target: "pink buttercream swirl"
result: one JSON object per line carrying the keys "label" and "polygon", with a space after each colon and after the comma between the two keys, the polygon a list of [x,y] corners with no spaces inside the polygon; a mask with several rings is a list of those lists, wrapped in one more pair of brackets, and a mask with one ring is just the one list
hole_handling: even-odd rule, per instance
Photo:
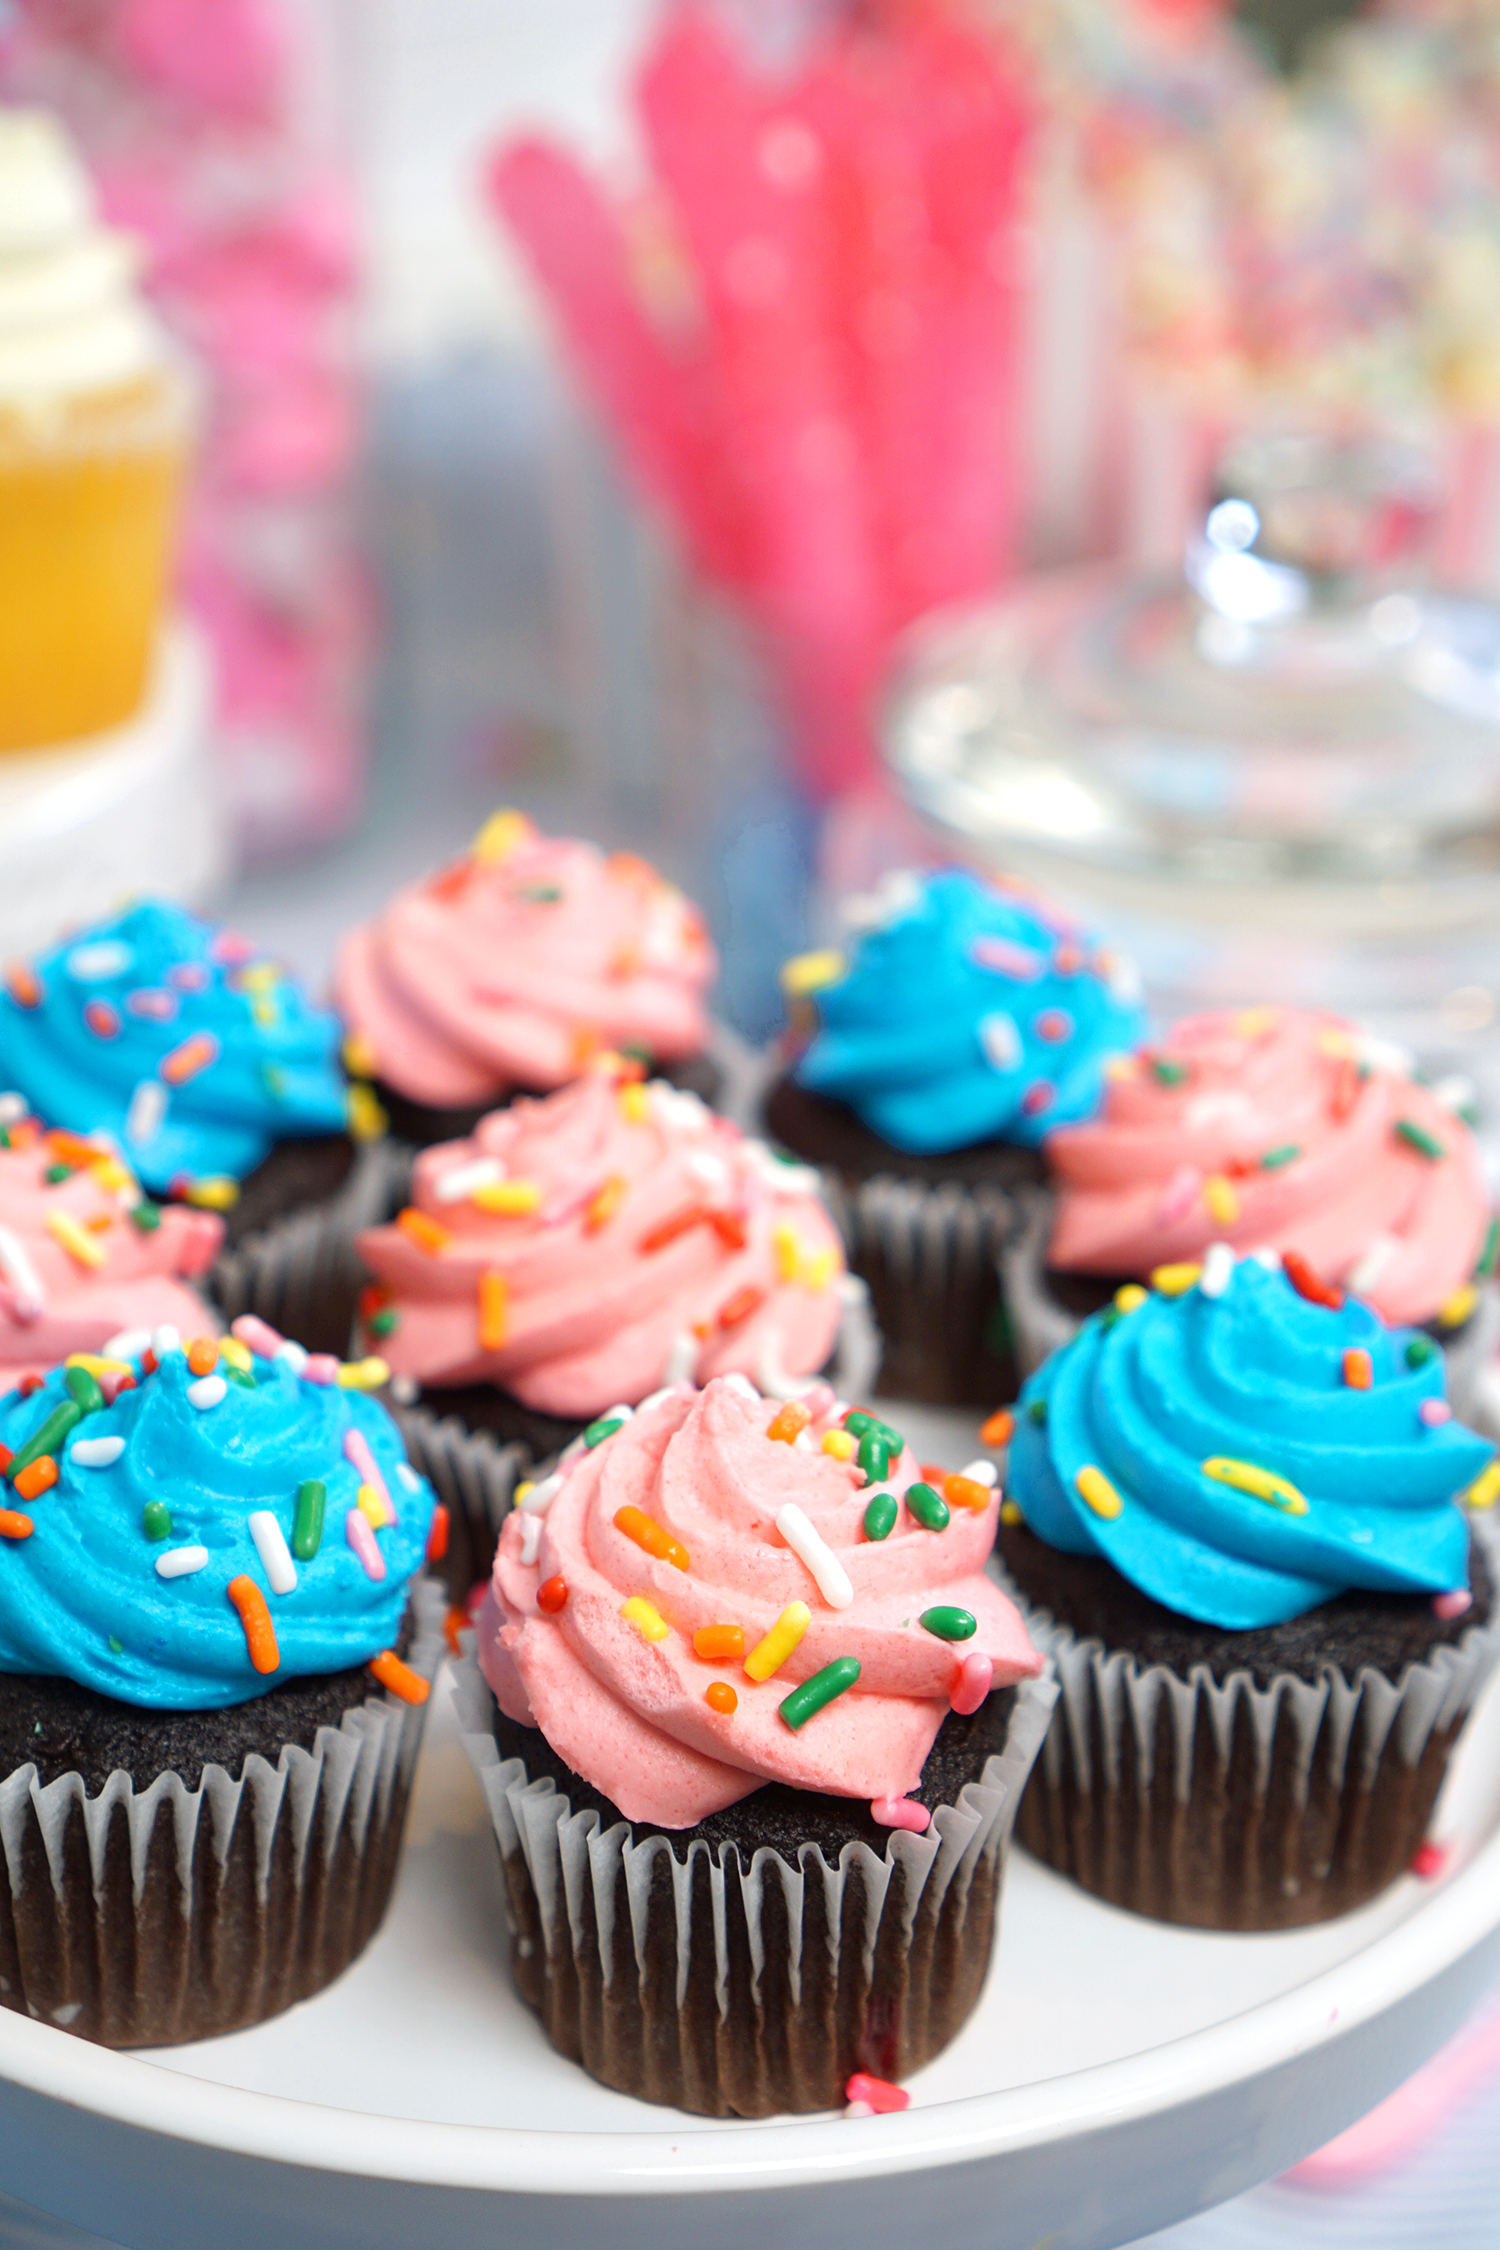
{"label": "pink buttercream swirl", "polygon": [[[207,1271],[222,1244],[222,1220],[210,1213],[177,1206],[162,1208],[157,1226],[145,1232],[128,1215],[141,1193],[122,1165],[101,1149],[99,1167],[78,1167],[51,1184],[45,1174],[57,1166],[57,1149],[25,1128],[23,1145],[0,1150],[0,1392],[11,1390],[25,1377],[43,1373],[74,1352],[95,1353],[121,1330],[173,1325],[185,1336],[218,1331],[219,1321],[187,1283]],[[83,1245],[101,1258],[95,1264]]]}
{"label": "pink buttercream swirl", "polygon": [[1103,1114],[1092,1123],[1057,1130],[1045,1146],[1061,1194],[1048,1259],[1059,1270],[1141,1277],[1160,1264],[1197,1259],[1210,1242],[1299,1251],[1326,1282],[1352,1287],[1393,1323],[1430,1319],[1473,1274],[1489,1229],[1491,1209],[1477,1144],[1465,1124],[1352,1024],[1319,1012],[1270,1008],[1198,1015],[1181,1021],[1161,1047],[1134,1058],[1108,1085]]}
{"label": "pink buttercream swirl", "polygon": [[[742,1371],[768,1387],[816,1372],[833,1348],[841,1314],[842,1251],[811,1171],[784,1165],[691,1095],[664,1084],[622,1083],[618,1070],[602,1066],[555,1095],[518,1102],[485,1118],[472,1138],[428,1149],[416,1163],[411,1214],[359,1237],[359,1253],[385,1288],[397,1325],[374,1344],[396,1374],[438,1387],[493,1382],[530,1406],[561,1415],[592,1416],[619,1399],[633,1404],[666,1380]],[[485,1342],[486,1275],[490,1313],[501,1333]]]}
{"label": "pink buttercream swirl", "polygon": [[373,1072],[407,1097],[435,1107],[462,1107],[502,1098],[515,1088],[540,1092],[565,1085],[598,1050],[639,1047],[660,1063],[702,1054],[711,1034],[703,999],[718,967],[699,912],[642,860],[628,854],[605,855],[588,842],[542,838],[515,814],[491,823],[468,858],[398,894],[377,918],[345,938],[335,972],[335,1001]]}
{"label": "pink buttercream swirl", "polygon": [[[837,1405],[825,1391],[821,1411],[794,1444],[767,1437],[778,1408],[732,1378],[662,1393],[593,1450],[573,1453],[537,1527],[519,1510],[506,1519],[480,1624],[480,1666],[510,1717],[539,1726],[556,1753],[631,1819],[681,1829],[772,1781],[846,1797],[901,1800],[916,1785],[967,1658],[989,1660],[997,1687],[1042,1670],[1018,1613],[984,1572],[996,1532],[999,1492],[980,1510],[955,1507],[944,1531],[922,1529],[903,1504],[889,1538],[872,1542],[861,1528],[870,1496],[858,1467],[820,1450]],[[801,1641],[768,1680],[756,1682],[739,1662],[699,1658],[692,1636],[707,1625],[740,1625],[748,1655],[794,1601],[812,1614]],[[776,1525],[789,1502],[801,1510],[847,1576],[853,1599],[836,1609]],[[859,1661],[858,1682],[795,1730],[779,1709],[791,1689],[841,1656]],[[624,1507],[638,1509],[686,1549],[686,1569],[648,1555],[615,1521]],[[966,1609],[977,1623],[971,1637],[952,1643],[921,1626],[927,1610]],[[920,1473],[907,1449],[879,1488],[903,1495]],[[626,1607],[639,1596],[667,1629],[648,1638]],[[713,1682],[732,1684],[738,1707],[724,1715],[704,1699]],[[538,1591],[560,1578],[567,1590],[561,1608],[539,1605]]]}

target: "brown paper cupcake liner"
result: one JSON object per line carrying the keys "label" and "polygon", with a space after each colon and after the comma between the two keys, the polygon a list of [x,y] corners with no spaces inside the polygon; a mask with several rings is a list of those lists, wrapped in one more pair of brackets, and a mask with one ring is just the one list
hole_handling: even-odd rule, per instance
{"label": "brown paper cupcake liner", "polygon": [[311,1351],[347,1353],[360,1291],[367,1280],[353,1244],[359,1230],[379,1223],[400,1205],[411,1156],[386,1139],[361,1144],[351,1173],[336,1196],[288,1216],[219,1255],[204,1284],[226,1322],[251,1312]]}
{"label": "brown paper cupcake liner", "polygon": [[1110,1903],[1160,1920],[1222,1930],[1282,1929],[1330,1919],[1366,1902],[1408,1869],[1424,1837],[1453,1743],[1500,1654],[1500,1618],[1493,1618],[1391,1679],[1366,1667],[1352,1681],[1330,1665],[1315,1684],[1285,1673],[1263,1688],[1245,1671],[1216,1682],[1208,1665],[1194,1665],[1185,1677],[1076,1634],[1019,1595],[997,1562],[999,1582],[1022,1610],[1033,1643],[1051,1657],[1059,1687],[1058,1707],[1020,1808],[1016,1837],[1035,1856]]}
{"label": "brown paper cupcake liner", "polygon": [[[119,1770],[92,1797],[76,1771],[40,1786],[35,1765],[23,1765],[0,1782],[0,1838],[6,1881],[0,1892],[0,2003],[111,2047],[156,2046],[206,2038],[262,2021],[324,1988],[357,1957],[381,1923],[391,1891],[426,1709],[378,1692],[316,1735],[313,1751],[288,1744],[274,1763],[249,1755],[239,1779],[210,1764],[194,1790],[168,1772],[140,1790]],[[444,1651],[442,1590],[425,1579],[412,1587],[413,1634],[406,1661],[430,1682]]]}
{"label": "brown paper cupcake liner", "polygon": [[618,2091],[706,2115],[760,2116],[836,2108],[855,2069],[899,2080],[951,2041],[975,2006],[989,1965],[1008,1843],[1019,1795],[1049,1723],[1055,1692],[1051,1681],[1027,1682],[1014,1692],[1004,1749],[935,1814],[926,1835],[893,1832],[883,1852],[849,1841],[832,1864],[816,1842],[802,1844],[793,1865],[778,1849],[718,1846],[695,1837],[680,1855],[663,1832],[636,1835],[623,1820],[606,1829],[594,1808],[575,1813],[550,1776],[532,1780],[521,1758],[503,1758],[492,1727],[493,1699],[472,1654],[457,1669],[455,1691],[465,1748],[485,1796],[500,1850],[515,1981],[559,2050]]}

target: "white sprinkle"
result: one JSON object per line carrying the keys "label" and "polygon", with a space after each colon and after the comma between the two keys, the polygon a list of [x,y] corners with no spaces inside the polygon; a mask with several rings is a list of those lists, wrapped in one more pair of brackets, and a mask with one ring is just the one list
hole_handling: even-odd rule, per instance
{"label": "white sprinkle", "polygon": [[539,1516],[545,1514],[566,1479],[561,1473],[555,1472],[536,1484],[520,1503],[521,1513]]}
{"label": "white sprinkle", "polygon": [[627,1422],[634,1417],[635,1408],[627,1404],[619,1403],[608,1408],[602,1413],[594,1418],[594,1422],[605,1422],[614,1421]]}
{"label": "white sprinkle", "polygon": [[150,1348],[159,1363],[174,1353],[180,1353],[182,1348],[180,1333],[176,1327],[170,1324],[161,1324],[151,1333]]}
{"label": "white sprinkle", "polygon": [[89,983],[108,980],[126,974],[134,964],[135,950],[121,939],[96,941],[75,947],[67,957],[66,966],[68,975],[77,982]]}
{"label": "white sprinkle", "polygon": [[738,1371],[732,1371],[725,1374],[720,1380],[738,1394],[756,1405],[762,1403],[762,1395],[748,1377]]}
{"label": "white sprinkle", "polygon": [[138,1328],[119,1331],[101,1347],[101,1357],[132,1361],[139,1361],[151,1346],[151,1331]]}
{"label": "white sprinkle", "polygon": [[286,1364],[294,1376],[300,1376],[305,1369],[309,1355],[305,1348],[292,1340],[284,1340],[273,1355],[275,1360]]}
{"label": "white sprinkle", "polygon": [[670,1387],[693,1379],[699,1353],[698,1340],[688,1331],[683,1331],[674,1336],[669,1347],[663,1373],[665,1384]]}
{"label": "white sprinkle", "polygon": [[760,1179],[774,1196],[785,1198],[815,1195],[820,1187],[820,1176],[813,1166],[781,1160],[764,1141],[746,1140],[741,1146],[751,1160]]}
{"label": "white sprinkle", "polygon": [[972,1462],[959,1472],[962,1477],[982,1485],[989,1489],[993,1489],[998,1480],[998,1471],[994,1462],[987,1459],[980,1459]]}
{"label": "white sprinkle", "polygon": [[1225,1242],[1214,1242],[1208,1246],[1204,1253],[1198,1286],[1202,1295],[1215,1300],[1223,1296],[1232,1278],[1236,1262],[1234,1250]]}
{"label": "white sprinkle", "polygon": [[436,1202],[446,1205],[466,1200],[479,1188],[497,1183],[505,1178],[505,1168],[497,1158],[480,1157],[466,1163],[458,1164],[438,1174],[432,1184]]}
{"label": "white sprinkle", "polygon": [[391,1379],[389,1389],[391,1398],[398,1404],[408,1406],[415,1404],[420,1396],[420,1386],[414,1377],[403,1374],[394,1374]]}
{"label": "white sprinkle", "polygon": [[817,1377],[798,1378],[789,1374],[782,1363],[780,1353],[781,1340],[778,1332],[773,1331],[764,1338],[757,1355],[755,1379],[763,1396],[785,1400],[798,1398],[817,1386]]}
{"label": "white sprinkle", "polygon": [[1383,1071],[1402,1077],[1411,1078],[1416,1066],[1416,1057],[1412,1050],[1399,1044],[1361,1032],[1355,1040],[1356,1059],[1373,1071]]}
{"label": "white sprinkle", "polygon": [[558,1467],[560,1471],[567,1469],[588,1450],[581,1434],[565,1447],[558,1457]]}
{"label": "white sprinkle", "polygon": [[0,1093],[0,1124],[7,1127],[18,1122],[28,1114],[28,1105],[24,1096],[13,1090]]}
{"label": "white sprinkle", "polygon": [[536,1562],[543,1525],[541,1518],[528,1514],[523,1514],[521,1528],[521,1561],[526,1567]]}
{"label": "white sprinkle", "polygon": [[1366,1296],[1374,1290],[1392,1260],[1403,1247],[1399,1238],[1388,1232],[1376,1236],[1345,1276],[1345,1285],[1355,1296]]}
{"label": "white sprinkle", "polygon": [[189,1384],[186,1390],[187,1399],[195,1408],[201,1411],[213,1408],[222,1402],[227,1394],[227,1383],[223,1377],[215,1373],[203,1377]]}
{"label": "white sprinkle", "polygon": [[848,1609],[854,1601],[853,1587],[846,1571],[801,1508],[789,1502],[778,1511],[775,1521],[781,1536],[808,1568],[828,1605],[836,1610]]}
{"label": "white sprinkle", "polygon": [[128,1108],[124,1127],[126,1140],[138,1147],[154,1140],[164,1124],[169,1106],[169,1095],[166,1087],[155,1078],[139,1082],[134,1089]]}
{"label": "white sprinkle", "polygon": [[709,1150],[692,1149],[688,1151],[686,1157],[686,1169],[702,1184],[710,1188],[724,1187],[730,1179],[729,1167],[721,1157]]}
{"label": "white sprinkle", "polygon": [[1022,1046],[1019,1031],[1013,1018],[1005,1011],[995,1011],[981,1019],[978,1029],[980,1043],[987,1061],[996,1072],[1004,1074],[1014,1070],[1021,1060]]}
{"label": "white sprinkle", "polygon": [[667,1129],[686,1135],[706,1131],[714,1122],[713,1115],[699,1096],[689,1090],[675,1087],[666,1081],[654,1080],[649,1083],[648,1091],[657,1110],[660,1123]]}
{"label": "white sprinkle", "polygon": [[1266,1271],[1275,1272],[1281,1270],[1282,1264],[1281,1254],[1271,1245],[1260,1245],[1246,1253],[1248,1259],[1256,1263]]}
{"label": "white sprinkle", "polygon": [[41,1279],[22,1241],[9,1227],[0,1227],[0,1270],[15,1291],[17,1317],[27,1325],[41,1316],[47,1305],[47,1295]]}
{"label": "white sprinkle", "polygon": [[298,1582],[296,1569],[277,1517],[267,1509],[249,1513],[247,1525],[272,1591],[279,1596],[294,1592]]}
{"label": "white sprinkle", "polygon": [[635,1411],[637,1416],[644,1414],[669,1400],[679,1396],[683,1385],[681,1380],[654,1391],[639,1403]]}
{"label": "white sprinkle", "polygon": [[396,1475],[406,1489],[412,1493],[420,1490],[421,1480],[407,1462],[398,1462],[396,1469]]}
{"label": "white sprinkle", "polygon": [[1125,1004],[1132,1004],[1142,999],[1143,985],[1139,968],[1131,957],[1111,950],[1104,965],[1105,982],[1113,998]]}
{"label": "white sprinkle", "polygon": [[1447,1110],[1454,1113],[1477,1109],[1479,1102],[1478,1088],[1474,1080],[1465,1074],[1455,1073],[1436,1081],[1429,1089],[1436,1101]]}
{"label": "white sprinkle", "polygon": [[202,1545],[188,1545],[168,1550],[156,1558],[155,1567],[157,1574],[164,1579],[172,1579],[192,1574],[205,1568],[209,1559],[208,1549]]}
{"label": "white sprinkle", "polygon": [[81,1468],[103,1468],[112,1465],[124,1453],[126,1440],[122,1435],[109,1435],[77,1440],[70,1449],[67,1457],[71,1463]]}

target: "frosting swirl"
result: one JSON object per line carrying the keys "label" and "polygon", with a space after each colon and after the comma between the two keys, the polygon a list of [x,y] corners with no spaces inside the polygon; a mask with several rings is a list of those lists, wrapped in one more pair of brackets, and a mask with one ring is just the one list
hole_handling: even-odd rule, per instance
{"label": "frosting swirl", "polygon": [[1065,1552],[1101,1555],[1149,1597],[1200,1623],[1242,1630],[1280,1623],[1354,1589],[1439,1594],[1466,1586],[1469,1528],[1454,1501],[1490,1459],[1492,1447],[1450,1418],[1443,1399],[1443,1359],[1428,1339],[1388,1330],[1372,1308],[1350,1297],[1334,1308],[1303,1296],[1283,1273],[1224,1252],[1204,1268],[1204,1280],[1176,1297],[1150,1293],[1135,1310],[1096,1315],[1024,1385],[1010,1456],[1009,1493],[1038,1537]]}
{"label": "frosting swirl", "polygon": [[[421,1568],[435,1504],[431,1488],[407,1468],[397,1428],[379,1403],[350,1389],[305,1378],[295,1346],[271,1361],[225,1344],[216,1377],[196,1377],[180,1349],[164,1340],[157,1372],[132,1354],[138,1380],[100,1409],[87,1413],[56,1445],[57,1482],[32,1498],[13,1465],[4,1503],[33,1523],[30,1535],[0,1539],[0,1671],[66,1676],[91,1689],[149,1709],[219,1708],[246,1701],[291,1678],[347,1669],[394,1645],[401,1625],[410,1577]],[[67,1369],[58,1369],[35,1394],[0,1403],[0,1439],[16,1455],[69,1398]],[[247,1580],[269,1616],[275,1665],[259,1670],[234,1593]],[[376,1531],[356,1501],[369,1464],[350,1459],[350,1436],[362,1439],[396,1515]],[[311,1479],[325,1486],[321,1538],[311,1556],[293,1558],[300,1489]],[[276,1544],[295,1583],[279,1592]],[[366,1528],[356,1547],[346,1533],[351,1516]],[[374,1547],[378,1577],[360,1556]],[[99,1362],[100,1378],[112,1390],[108,1362]]]}
{"label": "frosting swirl", "polygon": [[339,1026],[332,1014],[312,1008],[298,985],[233,933],[219,931],[170,901],[152,899],[67,940],[28,965],[12,965],[0,996],[0,1081],[19,1090],[37,1114],[78,1133],[107,1132],[153,1194],[176,1192],[201,1179],[243,1180],[282,1139],[336,1133],[346,1124],[347,1096],[338,1060]]}
{"label": "frosting swirl", "polygon": [[601,1049],[639,1049],[656,1062],[676,1061],[704,1052],[711,1032],[703,1001],[717,960],[697,910],[641,860],[625,852],[606,856],[587,842],[542,837],[520,813],[501,813],[485,825],[468,857],[397,894],[382,914],[344,939],[335,974],[335,996],[367,1068],[407,1097],[433,1107],[463,1107],[500,1099],[514,1088],[546,1091],[567,1083]]}
{"label": "frosting swirl", "polygon": [[995,1138],[1034,1147],[1059,1123],[1090,1116],[1099,1102],[1106,1060],[1140,1038],[1145,1022],[1131,968],[1024,895],[956,869],[929,875],[888,877],[873,926],[865,926],[847,966],[833,956],[834,979],[811,985],[790,963],[788,981],[793,992],[814,991],[819,1026],[795,1068],[797,1082],[810,1091],[842,1101],[892,1146],[919,1154],[943,1153]]}
{"label": "frosting swirl", "polygon": [[1179,1023],[1161,1047],[1133,1058],[1111,1075],[1101,1116],[1052,1134],[1046,1152],[1061,1195],[1048,1257],[1060,1270],[1143,1277],[1157,1265],[1195,1258],[1216,1238],[1238,1247],[1296,1248],[1325,1281],[1349,1285],[1392,1321],[1427,1321],[1466,1283],[1485,1249],[1492,1214],[1478,1147],[1469,1129],[1380,1046],[1337,1017],[1311,1011],[1266,1009],[1194,1016]]}
{"label": "frosting swirl", "polygon": [[416,1161],[412,1207],[394,1223],[362,1234],[357,1247],[387,1292],[372,1341],[395,1372],[435,1386],[493,1381],[530,1406],[558,1414],[592,1416],[618,1398],[634,1403],[665,1380],[741,1370],[775,1389],[822,1366],[837,1337],[844,1263],[838,1235],[818,1197],[815,1173],[783,1164],[692,1095],[663,1084],[621,1083],[619,1068],[603,1067],[544,1100],[522,1100],[485,1118],[473,1138],[428,1149]]}
{"label": "frosting swirl", "polygon": [[[996,1686],[1041,1671],[1016,1610],[984,1573],[997,1525],[998,1493],[979,1509],[955,1506],[944,1530],[922,1528],[903,1501],[889,1537],[871,1540],[861,1528],[871,1496],[860,1468],[819,1448],[836,1407],[831,1394],[794,1444],[768,1438],[778,1409],[732,1377],[660,1394],[593,1450],[575,1447],[545,1504],[533,1561],[525,1559],[538,1525],[520,1510],[505,1521],[480,1629],[480,1662],[505,1711],[542,1729],[553,1749],[632,1819],[681,1828],[773,1781],[848,1797],[897,1798],[916,1785],[966,1658],[991,1664]],[[739,1659],[697,1654],[693,1636],[710,1626],[740,1627],[748,1657],[793,1603],[806,1604],[806,1630],[771,1676],[758,1680]],[[787,1505],[800,1509],[842,1576],[847,1600],[837,1608],[777,1526]],[[781,1712],[790,1690],[844,1657],[858,1663],[856,1682],[799,1727]],[[648,1553],[618,1521],[622,1510],[636,1510],[673,1539],[682,1564]],[[974,1627],[960,1642],[938,1636],[921,1618],[962,1609]],[[903,1449],[881,1486],[904,1496],[920,1473]],[[727,1713],[705,1699],[714,1683],[734,1689]]]}

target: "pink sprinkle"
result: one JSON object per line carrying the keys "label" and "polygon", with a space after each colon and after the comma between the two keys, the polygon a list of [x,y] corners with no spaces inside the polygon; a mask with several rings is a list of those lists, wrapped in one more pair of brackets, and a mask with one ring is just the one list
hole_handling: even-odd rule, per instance
{"label": "pink sprinkle", "polygon": [[1428,1840],[1420,1846],[1410,1865],[1410,1872],[1419,1879],[1427,1881],[1436,1880],[1444,1870],[1450,1856],[1449,1849],[1434,1842]]}
{"label": "pink sprinkle", "polygon": [[97,1377],[106,1406],[113,1405],[123,1390],[137,1388],[136,1378],[132,1374],[115,1369],[106,1369]]}
{"label": "pink sprinkle", "polygon": [[909,1799],[887,1797],[870,1801],[871,1814],[876,1823],[884,1827],[905,1830],[919,1834],[925,1832],[930,1823],[931,1814],[927,1808]]}
{"label": "pink sprinkle", "polygon": [[386,1573],[386,1564],[369,1521],[361,1509],[356,1505],[348,1510],[345,1521],[346,1538],[350,1547],[358,1557],[369,1578],[374,1581],[384,1580]]}
{"label": "pink sprinkle", "polygon": [[1033,1027],[1036,1036],[1044,1042],[1054,1044],[1064,1044],[1072,1037],[1075,1026],[1071,1015],[1066,1009],[1054,1008],[1041,1011],[1035,1019]]}
{"label": "pink sprinkle", "polygon": [[1430,1398],[1423,1401],[1419,1408],[1419,1420],[1428,1427],[1441,1427],[1452,1419],[1452,1409],[1444,1399]]}
{"label": "pink sprinkle", "polygon": [[985,936],[975,940],[970,949],[970,959],[980,968],[1023,982],[1035,981],[1041,977],[1046,966],[1045,957],[1034,949],[997,936]]}
{"label": "pink sprinkle", "polygon": [[193,993],[201,992],[207,989],[211,981],[211,972],[204,964],[189,962],[173,965],[168,971],[168,981],[180,990]]}
{"label": "pink sprinkle", "polygon": [[866,2103],[876,2114],[902,2112],[910,2106],[911,2097],[905,2090],[891,2083],[863,2072],[855,2072],[847,2081],[845,2091],[847,2102]]}
{"label": "pink sprinkle", "polygon": [[961,1662],[950,1696],[950,1708],[959,1715],[968,1716],[978,1711],[993,1686],[993,1661],[987,1657],[976,1653],[966,1656]]}
{"label": "pink sprinkle", "polygon": [[1054,967],[1059,975],[1072,976],[1081,972],[1086,962],[1086,956],[1080,945],[1068,940],[1063,940],[1057,945],[1054,957]]}
{"label": "pink sprinkle", "polygon": [[256,1355],[269,1360],[281,1349],[285,1339],[265,1321],[251,1313],[235,1318],[231,1326],[231,1334]]}
{"label": "pink sprinkle", "polygon": [[1457,1589],[1435,1596],[1431,1605],[1434,1616],[1445,1621],[1455,1619],[1466,1614],[1473,1607],[1473,1595],[1468,1589]]}
{"label": "pink sprinkle", "polygon": [[362,1481],[374,1487],[382,1499],[388,1512],[388,1521],[393,1524],[397,1521],[397,1512],[386,1482],[376,1462],[366,1439],[360,1431],[351,1427],[344,1436],[344,1454]]}
{"label": "pink sprinkle", "polygon": [[1041,1114],[1051,1107],[1055,1099],[1056,1089],[1050,1081],[1038,1080],[1029,1087],[1022,1098],[1021,1107],[1024,1113],[1031,1115]]}
{"label": "pink sprinkle", "polygon": [[1156,1213],[1157,1223],[1170,1225],[1182,1218],[1193,1208],[1202,1186],[1203,1175],[1199,1169],[1190,1165],[1183,1165],[1172,1174],[1164,1191]]}
{"label": "pink sprinkle", "polygon": [[327,1354],[313,1354],[308,1357],[301,1371],[303,1379],[324,1387],[336,1385],[341,1362],[335,1356]]}
{"label": "pink sprinkle", "polygon": [[213,938],[209,949],[212,958],[217,962],[231,966],[243,964],[253,957],[255,948],[249,939],[236,932],[223,929]]}
{"label": "pink sprinkle", "polygon": [[171,1021],[178,1013],[179,1003],[174,994],[158,988],[141,988],[126,994],[125,1005],[128,1012],[141,1019],[164,1022]]}

